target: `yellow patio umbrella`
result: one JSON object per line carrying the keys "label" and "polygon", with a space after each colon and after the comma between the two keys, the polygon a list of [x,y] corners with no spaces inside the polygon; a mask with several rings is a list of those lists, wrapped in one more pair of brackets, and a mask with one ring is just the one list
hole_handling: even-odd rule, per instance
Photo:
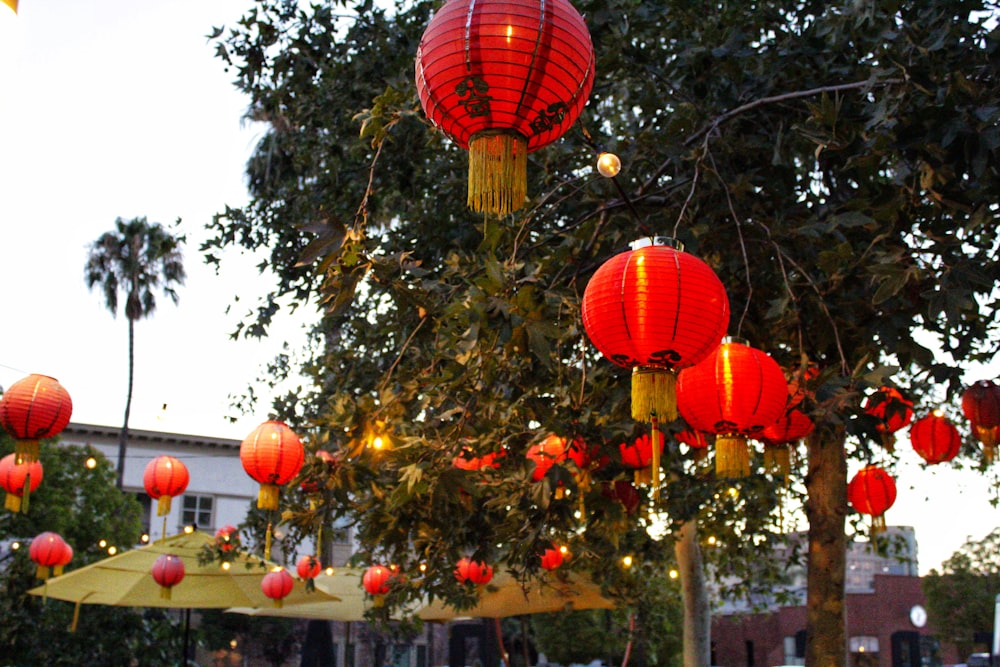
{"label": "yellow patio umbrella", "polygon": [[15,15],[17,13],[18,5],[18,0],[0,0],[4,4],[11,8],[10,9],[14,11]]}

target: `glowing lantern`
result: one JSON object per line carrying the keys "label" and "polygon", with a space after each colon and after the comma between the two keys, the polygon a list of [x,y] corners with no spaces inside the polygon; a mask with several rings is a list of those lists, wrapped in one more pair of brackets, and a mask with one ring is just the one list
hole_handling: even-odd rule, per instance
{"label": "glowing lantern", "polygon": [[936,412],[924,417],[914,422],[910,429],[910,438],[913,449],[929,464],[935,464],[950,461],[959,453],[961,446],[961,437],[957,429],[950,420]]}
{"label": "glowing lantern", "polygon": [[553,465],[566,459],[567,451],[567,439],[550,433],[542,442],[530,447],[524,456],[535,463],[535,468],[531,477],[532,481],[537,482],[542,480],[548,471]]}
{"label": "glowing lantern", "polygon": [[218,529],[214,536],[217,548],[223,552],[230,552],[240,545],[240,537],[237,529],[231,525],[227,525]]}
{"label": "glowing lantern", "polygon": [[677,417],[675,386],[677,372],[702,360],[717,348],[729,324],[729,301],[722,283],[709,266],[666,238],[658,237],[634,242],[630,250],[612,257],[596,271],[585,289],[582,304],[582,318],[589,340],[607,359],[619,366],[632,369],[632,417],[640,421],[673,420]]}
{"label": "glowing lantern", "polygon": [[963,393],[961,400],[962,411],[972,426],[974,435],[983,445],[984,461],[988,464],[992,462],[1000,434],[1000,387],[989,380],[981,380],[968,387]]}
{"label": "glowing lantern", "polygon": [[69,544],[64,542],[64,549],[61,556],[53,568],[53,576],[61,576],[65,567],[71,562],[74,555],[74,552],[72,548]]}
{"label": "glowing lantern", "polygon": [[5,508],[14,512],[28,512],[30,494],[37,489],[43,478],[43,465],[38,461],[16,464],[16,455],[12,453],[5,456],[0,460],[0,486],[6,491]]}
{"label": "glowing lantern", "polygon": [[297,573],[300,579],[307,580],[313,579],[319,575],[322,570],[321,563],[317,557],[308,555],[300,558],[296,567]]}
{"label": "glowing lantern", "polygon": [[257,503],[258,508],[273,510],[278,508],[279,486],[288,483],[300,470],[304,461],[305,450],[297,435],[283,422],[271,420],[265,422],[252,431],[243,441],[240,448],[240,458],[245,471],[261,485]]}
{"label": "glowing lantern", "polygon": [[760,435],[760,439],[764,444],[764,464],[767,469],[786,478],[790,474],[791,462],[791,453],[789,445],[796,443],[813,431],[814,425],[813,421],[799,409],[793,408],[785,413],[778,421],[764,429]]}
{"label": "glowing lantern", "polygon": [[369,594],[373,596],[375,607],[381,607],[384,603],[384,597],[390,590],[389,583],[392,576],[392,571],[387,567],[380,565],[371,565],[365,572],[362,578],[362,584],[364,588]]}
{"label": "glowing lantern", "polygon": [[872,533],[876,534],[887,529],[884,514],[895,502],[897,491],[894,479],[882,468],[872,465],[868,465],[858,471],[848,484],[847,491],[848,499],[853,508],[860,513],[870,515],[872,519]]}
{"label": "glowing lantern", "polygon": [[283,599],[291,593],[294,586],[294,579],[288,571],[281,567],[266,574],[261,581],[261,589],[265,596],[273,600],[275,607],[280,608],[283,606]]}
{"label": "glowing lantern", "polygon": [[415,67],[416,85],[422,107],[428,118],[459,146],[469,150],[468,206],[475,211],[504,215],[523,206],[527,195],[526,154],[557,140],[574,124],[587,100],[594,80],[594,55],[589,30],[580,15],[567,0],[449,0],[436,12],[426,28],[417,51]]}
{"label": "glowing lantern", "polygon": [[169,513],[171,505],[171,499],[183,493],[186,489],[189,482],[189,472],[184,463],[172,456],[161,455],[149,462],[144,470],[143,481],[145,489],[150,498],[158,500],[157,507],[157,516],[164,516]]}
{"label": "glowing lantern", "polygon": [[496,452],[492,452],[480,457],[476,457],[470,449],[463,449],[452,461],[453,467],[463,470],[478,471],[488,468],[496,469],[500,467],[499,459],[505,456],[506,452],[502,450]]}
{"label": "glowing lantern", "polygon": [[489,583],[493,575],[493,569],[490,565],[478,561],[474,561],[469,558],[463,558],[458,561],[455,571],[456,578],[460,583],[467,584],[472,584],[476,586],[483,586]]}
{"label": "glowing lantern", "polygon": [[52,532],[43,532],[33,539],[29,548],[29,557],[37,565],[36,574],[37,578],[47,580],[51,574],[51,570],[66,562],[65,557],[69,546],[59,534]]}
{"label": "glowing lantern", "polygon": [[541,556],[541,567],[546,570],[552,571],[561,566],[564,562],[566,550],[564,547],[552,547],[545,550]]}
{"label": "glowing lantern", "polygon": [[69,422],[72,411],[72,401],[67,391],[53,378],[44,375],[32,374],[14,383],[0,398],[0,424],[15,440],[15,453],[19,463],[39,460],[39,440],[52,437],[59,434]]}
{"label": "glowing lantern", "polygon": [[749,474],[749,456],[748,437],[757,437],[783,414],[788,398],[787,382],[779,365],[767,354],[735,340],[727,339],[703,361],[680,372],[678,384],[678,406],[684,419],[693,429],[716,434],[716,474],[721,477],[741,477]]}
{"label": "glowing lantern", "polygon": [[634,480],[636,485],[650,484],[654,481],[654,477],[658,477],[659,461],[663,451],[664,443],[662,432],[658,429],[654,429],[657,443],[655,453],[653,445],[653,439],[650,434],[644,433],[640,435],[631,443],[619,443],[619,449],[622,465],[634,471]]}
{"label": "glowing lantern", "polygon": [[894,449],[894,433],[908,425],[913,417],[913,403],[905,398],[896,388],[884,386],[866,398],[863,408],[865,412],[878,420],[877,428],[881,435],[883,446],[891,453]]}
{"label": "glowing lantern", "polygon": [[152,574],[153,578],[160,587],[160,597],[167,600],[171,600],[171,595],[172,587],[180,583],[183,579],[185,575],[185,569],[184,564],[179,556],[172,554],[161,554],[154,562],[152,568]]}

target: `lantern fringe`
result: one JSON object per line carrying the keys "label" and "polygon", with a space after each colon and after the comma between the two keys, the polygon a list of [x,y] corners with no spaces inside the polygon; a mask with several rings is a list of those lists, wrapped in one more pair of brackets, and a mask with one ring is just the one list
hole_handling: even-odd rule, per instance
{"label": "lantern fringe", "polygon": [[172,600],[171,590],[172,591],[171,587],[164,586],[160,586],[160,598],[166,600]]}
{"label": "lantern fringe", "polygon": [[472,137],[469,142],[469,172],[467,204],[473,211],[505,215],[522,207],[527,199],[527,140],[519,134],[503,132],[483,132]]}
{"label": "lantern fringe", "polygon": [[667,422],[677,420],[676,393],[676,374],[669,369],[649,367],[637,367],[633,369],[631,391],[631,408],[632,418],[638,421],[649,422],[655,417]]}
{"label": "lantern fringe", "polygon": [[166,516],[169,512],[171,508],[171,496],[167,495],[161,495],[158,500],[157,505],[157,516]]}
{"label": "lantern fringe", "polygon": [[40,440],[15,440],[15,463],[19,465],[25,463],[35,462],[39,459],[40,447]]}
{"label": "lantern fringe", "polygon": [[716,439],[716,476],[724,478],[741,478],[749,475],[749,462],[750,456],[748,443],[743,435],[719,435]]}
{"label": "lantern fringe", "polygon": [[634,472],[634,484],[637,486],[643,486],[652,483],[652,466],[647,466],[647,467],[636,469]]}
{"label": "lantern fringe", "polygon": [[373,608],[382,608],[385,603],[385,595],[373,595]]}
{"label": "lantern fringe", "polygon": [[765,469],[771,474],[780,475],[787,483],[791,468],[791,456],[789,448],[783,444],[776,446],[766,446],[764,449],[763,460]]}
{"label": "lantern fringe", "polygon": [[278,509],[279,488],[276,484],[261,484],[258,497],[257,504],[258,509],[274,510]]}
{"label": "lantern fringe", "polygon": [[16,513],[21,511],[22,503],[20,497],[13,493],[7,492],[4,505],[5,509],[9,510]]}
{"label": "lantern fringe", "polygon": [[273,602],[273,606],[276,608],[282,608],[283,606],[283,600],[280,598],[275,598]]}
{"label": "lantern fringe", "polygon": [[985,465],[989,466],[993,461],[995,457],[996,447],[984,444],[983,449],[983,460]]}
{"label": "lantern fringe", "polygon": [[64,565],[57,565],[52,568],[53,572],[53,576],[57,577],[62,575],[64,571]]}
{"label": "lantern fringe", "polygon": [[881,438],[884,449],[889,453],[893,453],[895,448],[895,434],[885,429],[881,429]]}
{"label": "lantern fringe", "polygon": [[708,447],[702,447],[698,448],[691,448],[691,456],[694,462],[699,463],[705,459],[708,455]]}
{"label": "lantern fringe", "polygon": [[36,569],[36,578],[45,581],[50,577],[50,568],[46,566],[39,565]]}
{"label": "lantern fringe", "polygon": [[871,533],[873,537],[881,533],[884,533],[887,529],[887,525],[885,515],[881,514],[872,517]]}

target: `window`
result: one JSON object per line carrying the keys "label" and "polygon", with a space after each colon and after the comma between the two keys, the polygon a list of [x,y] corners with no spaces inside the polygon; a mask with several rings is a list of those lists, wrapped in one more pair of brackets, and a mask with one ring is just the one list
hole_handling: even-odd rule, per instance
{"label": "window", "polygon": [[212,496],[196,495],[184,495],[183,499],[182,514],[181,519],[182,525],[193,525],[202,530],[213,527],[213,513],[214,499]]}

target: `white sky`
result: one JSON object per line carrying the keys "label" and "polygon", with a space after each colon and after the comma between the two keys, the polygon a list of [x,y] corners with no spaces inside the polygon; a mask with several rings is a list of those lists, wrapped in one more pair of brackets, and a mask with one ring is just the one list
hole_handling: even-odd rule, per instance
{"label": "white sky", "polygon": [[[241,439],[268,415],[266,398],[258,413],[229,424],[228,395],[242,393],[287,339],[295,347],[302,339],[301,324],[283,319],[263,344],[228,339],[238,318],[224,313],[237,292],[249,306],[269,285],[256,275],[251,258],[228,257],[220,278],[202,264],[197,248],[214,213],[247,200],[242,171],[260,130],[240,123],[246,104],[205,38],[212,26],[232,25],[250,0],[92,0],[22,0],[18,18],[0,4],[0,384],[6,387],[30,372],[55,376],[73,396],[75,422],[118,426],[121,422],[127,382],[127,322],[122,315],[113,320],[98,293],[88,292],[82,279],[87,246],[120,217],[144,216],[168,226],[180,216],[189,239],[186,257],[188,276],[177,307],[161,298],[155,318],[136,323],[136,378],[131,427]],[[889,524],[915,526],[919,543],[921,573],[939,565],[971,535],[978,539],[1000,524],[1000,512],[988,505],[983,487],[990,482],[972,471],[922,471],[904,433],[899,441],[898,501],[888,514]]]}

